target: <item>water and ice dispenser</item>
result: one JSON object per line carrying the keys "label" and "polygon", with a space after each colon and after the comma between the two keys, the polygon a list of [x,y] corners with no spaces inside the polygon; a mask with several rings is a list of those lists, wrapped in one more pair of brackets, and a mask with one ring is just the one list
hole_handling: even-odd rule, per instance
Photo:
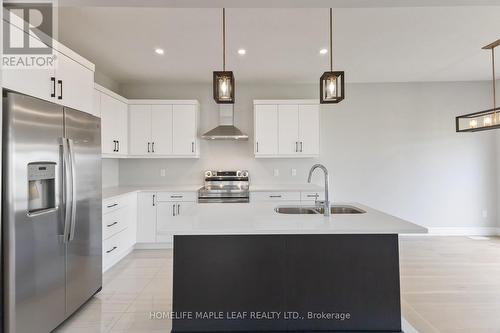
{"label": "water and ice dispenser", "polygon": [[54,209],[56,206],[56,189],[55,187],[56,163],[48,162],[37,162],[28,164],[28,214],[40,213],[44,211]]}

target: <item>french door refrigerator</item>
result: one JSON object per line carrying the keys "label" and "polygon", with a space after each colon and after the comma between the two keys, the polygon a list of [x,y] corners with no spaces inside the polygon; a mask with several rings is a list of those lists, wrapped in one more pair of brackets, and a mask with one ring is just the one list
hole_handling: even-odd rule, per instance
{"label": "french door refrigerator", "polygon": [[40,333],[52,331],[97,292],[102,287],[101,164],[100,119],[85,113],[21,94],[3,90],[2,195],[2,326],[5,333]]}

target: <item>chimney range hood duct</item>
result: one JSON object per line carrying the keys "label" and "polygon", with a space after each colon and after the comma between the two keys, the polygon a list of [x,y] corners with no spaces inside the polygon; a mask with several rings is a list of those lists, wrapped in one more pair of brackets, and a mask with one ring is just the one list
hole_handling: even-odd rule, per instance
{"label": "chimney range hood duct", "polygon": [[202,139],[213,140],[248,140],[248,135],[244,134],[241,130],[234,126],[234,115],[233,104],[219,104],[219,126],[218,126],[202,135]]}

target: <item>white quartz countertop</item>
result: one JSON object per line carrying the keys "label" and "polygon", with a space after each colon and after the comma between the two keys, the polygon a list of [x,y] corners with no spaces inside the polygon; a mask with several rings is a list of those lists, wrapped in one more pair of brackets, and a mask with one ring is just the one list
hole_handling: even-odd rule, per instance
{"label": "white quartz countertop", "polygon": [[[151,186],[121,186],[117,187],[103,188],[102,193],[102,198],[106,199],[130,193],[135,192],[160,192],[164,191],[169,192],[195,192],[204,185],[200,184],[193,184],[191,185],[173,185]],[[313,184],[303,183],[305,184],[264,184],[250,185],[250,191],[253,192],[282,191],[322,191],[323,187]]]}
{"label": "white quartz countertop", "polygon": [[[182,223],[176,223],[175,234],[194,234],[198,235],[207,234],[329,234],[333,233],[364,234],[405,234],[428,233],[426,228],[358,203],[342,203],[342,204],[356,207],[366,211],[362,214],[333,214],[328,217],[318,214],[280,214],[274,211],[277,206],[304,205],[299,201],[271,202],[256,201],[248,203],[198,203],[183,211],[182,216]],[[116,187],[103,189],[103,199],[106,199],[135,192],[188,191],[197,191],[202,185],[196,184],[194,185],[171,185],[151,187],[147,186],[138,186]],[[300,185],[257,185],[250,191],[311,191],[322,190],[320,186],[307,184],[304,188]],[[171,234],[172,230],[157,230],[157,233]]]}
{"label": "white quartz countertop", "polygon": [[[329,218],[322,215],[290,215],[276,213],[274,209],[281,205],[300,205],[300,202],[279,203],[275,202],[252,202],[248,203],[199,203],[190,211],[184,211],[183,216],[188,217],[183,224],[176,224],[177,229],[174,234],[194,234],[198,235],[207,234],[329,234],[333,233],[386,234],[394,234],[427,233],[427,229],[415,224],[358,203],[345,203],[348,205],[360,208],[367,213],[361,214],[332,214]],[[161,229],[156,232],[162,233]],[[164,231],[168,233],[173,231]]]}
{"label": "white quartz countertop", "polygon": [[104,188],[102,190],[102,199],[106,199],[123,195],[130,193],[137,192],[196,192],[203,185],[197,184],[191,185],[176,185],[154,186],[124,186]]}

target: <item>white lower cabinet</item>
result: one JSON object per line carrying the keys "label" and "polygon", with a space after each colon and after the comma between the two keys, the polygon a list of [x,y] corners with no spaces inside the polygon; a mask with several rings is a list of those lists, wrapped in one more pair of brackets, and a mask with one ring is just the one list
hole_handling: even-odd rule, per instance
{"label": "white lower cabinet", "polygon": [[156,201],[157,197],[157,194],[153,192],[143,192],[138,194],[138,202],[137,225],[137,243],[156,243],[156,229],[157,209],[157,205]]}
{"label": "white lower cabinet", "polygon": [[193,228],[194,218],[197,205],[195,192],[158,192],[157,218],[156,223],[156,241],[159,243],[173,243],[173,235],[177,232],[187,232]]}
{"label": "white lower cabinet", "polygon": [[288,191],[271,191],[267,192],[251,192],[250,196],[252,201],[300,201],[301,197],[300,192]]}
{"label": "white lower cabinet", "polygon": [[102,248],[103,256],[103,271],[105,271],[115,264],[131,251],[136,241],[136,234],[137,230],[135,220],[137,212],[136,201],[137,195],[134,193],[118,197],[103,200],[102,236],[103,242]]}
{"label": "white lower cabinet", "polygon": [[317,200],[324,200],[324,191],[261,191],[257,192],[250,192],[250,200],[255,202],[256,201],[262,201],[281,202],[279,201],[288,202],[295,201],[300,202],[304,202],[313,203]]}
{"label": "white lower cabinet", "polygon": [[159,202],[157,208],[156,241],[160,243],[173,243],[173,235],[177,232],[187,232],[193,228],[194,219],[193,214],[197,204],[194,202]]}

